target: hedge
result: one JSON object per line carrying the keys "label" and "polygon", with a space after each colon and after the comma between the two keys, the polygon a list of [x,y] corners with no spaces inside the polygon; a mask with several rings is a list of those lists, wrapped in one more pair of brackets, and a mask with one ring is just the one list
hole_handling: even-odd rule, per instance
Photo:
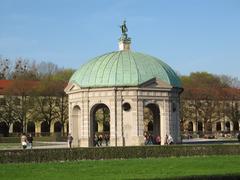
{"label": "hedge", "polygon": [[161,146],[146,146],[124,147],[111,147],[89,148],[74,148],[70,149],[66,148],[58,149],[43,149],[21,150],[0,150],[0,163],[9,163],[32,162],[40,162],[63,161],[71,161],[89,159],[89,160],[110,159],[119,159],[138,158],[161,157],[169,157],[173,156],[177,157],[182,156],[189,156],[220,155],[240,155],[240,145],[236,144],[237,145],[183,145]]}

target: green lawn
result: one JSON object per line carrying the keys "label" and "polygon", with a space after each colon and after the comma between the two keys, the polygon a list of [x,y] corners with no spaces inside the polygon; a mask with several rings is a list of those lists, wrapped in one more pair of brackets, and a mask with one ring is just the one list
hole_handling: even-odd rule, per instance
{"label": "green lawn", "polygon": [[0,150],[3,149],[14,149],[21,148],[21,143],[0,143]]}
{"label": "green lawn", "polygon": [[238,156],[216,156],[194,157],[180,157],[148,159],[111,160],[102,160],[94,161],[86,160],[75,162],[47,163],[31,164],[32,163],[20,164],[0,164],[0,179],[3,180],[41,180],[45,180],[52,179],[50,180],[83,179],[161,179],[179,177],[209,175],[215,175],[238,174],[240,178],[240,155]]}

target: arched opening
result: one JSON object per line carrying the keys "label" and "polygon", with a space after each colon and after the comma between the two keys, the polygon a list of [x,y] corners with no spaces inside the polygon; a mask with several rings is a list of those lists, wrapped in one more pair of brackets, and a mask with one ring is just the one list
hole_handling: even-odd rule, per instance
{"label": "arched opening", "polygon": [[0,121],[0,137],[3,136],[8,136],[9,132],[9,128],[7,124],[7,122],[6,124],[3,120],[1,123]]}
{"label": "arched opening", "polygon": [[216,125],[216,131],[221,131],[221,122],[217,122]]}
{"label": "arched opening", "polygon": [[193,123],[190,121],[188,124],[188,132],[193,132]]}
{"label": "arched opening", "polygon": [[235,131],[239,131],[239,124],[236,120],[233,124],[233,130]]}
{"label": "arched opening", "polygon": [[225,123],[225,125],[226,129],[225,129],[228,134],[230,131],[230,122],[229,121]]}
{"label": "arched opening", "polygon": [[[107,105],[101,103],[94,106],[91,111],[91,129],[92,133],[91,133],[93,141],[93,146],[100,145],[100,146],[106,144],[104,145],[108,145],[110,134],[110,111]],[[99,142],[96,142],[97,138]]]}
{"label": "arched opening", "polygon": [[[144,135],[146,139],[147,143],[146,141],[145,144],[153,143],[154,144],[156,143],[156,139],[159,139],[160,135],[160,112],[159,107],[155,104],[148,104],[148,105],[144,107]],[[159,143],[158,141],[157,143]]]}
{"label": "arched opening", "polygon": [[61,133],[62,129],[62,125],[60,121],[58,121],[54,123],[54,132],[57,133]]}
{"label": "arched opening", "polygon": [[42,136],[46,136],[50,135],[50,126],[47,121],[43,121],[41,124],[41,134]]}
{"label": "arched opening", "polygon": [[17,121],[13,123],[13,133],[21,133],[22,131],[22,124],[18,121]]}
{"label": "arched opening", "polygon": [[203,130],[203,126],[202,122],[198,122],[198,132],[202,132]]}
{"label": "arched opening", "polygon": [[27,132],[33,134],[35,134],[35,123],[33,121],[29,121],[27,124]]}

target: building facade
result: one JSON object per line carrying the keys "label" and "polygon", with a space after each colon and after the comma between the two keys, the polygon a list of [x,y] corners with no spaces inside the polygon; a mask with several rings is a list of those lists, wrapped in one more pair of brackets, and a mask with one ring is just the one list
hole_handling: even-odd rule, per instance
{"label": "building facade", "polygon": [[[159,137],[163,145],[166,135],[171,135],[176,143],[181,143],[180,132],[180,121],[179,117],[180,103],[180,95],[182,91],[180,79],[172,69],[166,64],[157,58],[144,54],[131,51],[131,40],[127,34],[127,28],[125,23],[121,26],[122,34],[119,40],[119,50],[99,56],[91,60],[74,73],[70,80],[68,85],[65,90],[69,98],[69,131],[72,135],[74,139],[73,144],[76,147],[87,147],[94,146],[94,136],[101,134],[110,136],[110,146],[132,146],[143,145],[145,141],[144,136],[148,132],[153,138]],[[99,109],[103,109],[107,110],[107,116],[104,116],[102,126],[97,113]],[[144,119],[144,109],[148,109],[151,115],[151,119]]]}

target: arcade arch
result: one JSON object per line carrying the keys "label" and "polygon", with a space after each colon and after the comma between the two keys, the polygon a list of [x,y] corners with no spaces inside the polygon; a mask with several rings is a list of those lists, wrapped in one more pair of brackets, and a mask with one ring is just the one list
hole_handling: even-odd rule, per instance
{"label": "arcade arch", "polygon": [[150,135],[153,136],[154,139],[159,136],[160,136],[160,111],[158,105],[152,103],[147,105],[144,108],[144,133],[145,131],[146,135]]}
{"label": "arcade arch", "polygon": [[106,104],[102,103],[94,105],[91,109],[90,118],[91,118],[90,129],[91,129],[92,145],[94,145],[94,137],[95,135],[100,136],[102,136],[103,139],[105,135],[109,137],[110,137],[110,110],[109,108]]}

